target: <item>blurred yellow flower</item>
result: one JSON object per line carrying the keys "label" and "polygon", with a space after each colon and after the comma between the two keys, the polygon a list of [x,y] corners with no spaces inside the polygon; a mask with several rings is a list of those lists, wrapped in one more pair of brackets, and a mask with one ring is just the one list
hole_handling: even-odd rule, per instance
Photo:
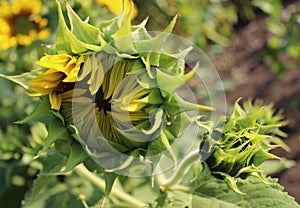
{"label": "blurred yellow flower", "polygon": [[[109,9],[112,13],[119,14],[122,12],[123,6],[123,0],[96,0],[96,2],[105,6]],[[125,16],[129,15],[130,9],[131,0],[124,0],[125,10]],[[133,4],[132,12],[131,17],[131,19],[133,19],[137,16],[138,12],[138,11],[135,5]]]}
{"label": "blurred yellow flower", "polygon": [[46,55],[36,62],[39,65],[49,69],[45,72],[37,77],[33,79],[29,82],[29,88],[35,92],[28,95],[35,96],[41,96],[49,94],[49,98],[51,105],[51,109],[59,110],[61,103],[61,93],[63,93],[68,86],[67,82],[68,83],[76,82],[81,65],[85,61],[85,56],[74,57],[66,54],[61,54],[57,55]]}
{"label": "blurred yellow flower", "polygon": [[39,39],[45,39],[49,37],[50,33],[48,29],[44,29],[47,23],[47,19],[41,17],[37,14],[41,11],[42,5],[41,1],[37,0],[15,0],[11,2],[4,0],[0,4],[0,23],[1,27],[0,34],[0,49],[5,50],[9,48],[14,47],[18,45],[22,45],[24,46],[28,45],[33,41]]}

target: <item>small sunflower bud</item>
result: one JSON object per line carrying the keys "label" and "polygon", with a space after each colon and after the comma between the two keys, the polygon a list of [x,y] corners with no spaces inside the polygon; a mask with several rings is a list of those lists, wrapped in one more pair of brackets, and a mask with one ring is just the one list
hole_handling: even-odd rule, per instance
{"label": "small sunflower bud", "polygon": [[[206,134],[205,138],[200,150],[200,153],[207,154],[207,150],[211,149],[211,154],[206,161],[205,161],[213,172],[220,172],[225,173],[233,177],[240,174],[244,170],[249,173],[258,171],[257,167],[263,162],[269,159],[280,159],[276,156],[268,151],[278,147],[288,148],[287,147],[278,136],[285,136],[285,134],[278,128],[286,124],[280,119],[282,119],[281,115],[275,115],[271,105],[267,106],[261,107],[259,103],[252,104],[250,99],[244,103],[243,109],[238,103],[239,99],[235,104],[231,116],[225,119],[219,123],[219,128],[214,129],[211,134]],[[211,147],[204,151],[204,144]]]}

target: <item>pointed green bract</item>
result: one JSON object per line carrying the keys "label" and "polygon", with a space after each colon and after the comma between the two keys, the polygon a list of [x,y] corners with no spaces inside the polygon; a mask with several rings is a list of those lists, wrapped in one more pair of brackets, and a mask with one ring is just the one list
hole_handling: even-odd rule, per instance
{"label": "pointed green bract", "polygon": [[121,27],[115,32],[112,36],[114,40],[113,43],[121,52],[125,52],[130,53],[128,54],[136,53],[136,51],[134,47],[132,42],[131,31],[131,25],[130,14],[125,20]]}
{"label": "pointed green bract", "polygon": [[[225,127],[222,129],[215,128],[211,133],[206,135],[205,141],[211,145],[211,155],[206,161],[212,172],[222,176],[237,193],[242,192],[236,188],[236,178],[243,175],[243,177],[251,175],[258,177],[261,181],[266,182],[265,177],[259,166],[265,161],[269,159],[281,159],[268,151],[278,147],[285,147],[282,141],[278,136],[282,135],[278,127],[281,125],[269,125],[270,123],[285,124],[280,119],[280,115],[274,114],[274,110],[268,106],[262,109],[256,101],[253,105],[250,101],[246,101],[243,108],[239,105],[237,100],[233,108],[232,113],[229,118],[222,119],[218,125]],[[267,132],[265,126],[269,126]],[[202,150],[200,149],[200,155]]]}
{"label": "pointed green bract", "polygon": [[[72,26],[78,28],[73,28],[73,32],[68,28],[63,15],[61,5],[57,0],[59,21],[58,30],[56,36],[55,49],[58,53],[75,55],[84,53],[90,50],[92,51],[96,51],[100,49],[100,33],[97,34],[96,28],[91,26],[86,23],[80,21],[79,17],[77,15],[75,16],[71,8],[68,8],[68,12],[70,20]],[[96,37],[89,38],[88,31],[95,35],[96,32]],[[99,38],[99,46],[95,43]],[[81,33],[81,30],[86,31]],[[89,42],[84,42],[87,40]]]}
{"label": "pointed green bract", "polygon": [[165,43],[170,34],[174,27],[178,17],[178,15],[176,15],[172,20],[170,24],[168,25],[164,31],[155,37],[147,40],[143,40],[135,42],[135,44],[137,51],[141,53],[150,52],[160,52],[164,43]]}
{"label": "pointed green bract", "polygon": [[67,172],[73,170],[76,166],[80,164],[88,158],[88,156],[85,151],[82,151],[82,145],[76,142],[72,142],[70,145],[70,153],[67,162],[65,166],[61,172]]}
{"label": "pointed green bract", "polygon": [[114,183],[117,178],[118,175],[114,173],[109,172],[105,172],[105,170],[103,173],[105,181],[105,196],[108,197],[112,189]]}
{"label": "pointed green bract", "polygon": [[48,135],[44,143],[43,147],[41,151],[42,153],[47,151],[53,143],[58,140],[62,140],[71,141],[70,135],[69,134],[67,130],[58,119],[59,118],[55,118],[50,122],[48,130]]}
{"label": "pointed green bract", "polygon": [[[102,36],[99,29],[91,25],[86,22],[81,20],[81,19],[74,11],[68,3],[66,3],[67,11],[70,22],[71,27],[71,31],[75,36],[77,39],[85,43],[93,45],[98,46],[100,41],[100,37]],[[95,47],[95,49],[98,49],[98,47]]]}
{"label": "pointed green bract", "polygon": [[48,99],[44,99],[35,109],[32,113],[20,121],[16,121],[15,123],[19,124],[23,124],[30,121],[35,121],[41,118],[42,117],[46,117],[50,115],[51,115],[51,111],[50,104]]}

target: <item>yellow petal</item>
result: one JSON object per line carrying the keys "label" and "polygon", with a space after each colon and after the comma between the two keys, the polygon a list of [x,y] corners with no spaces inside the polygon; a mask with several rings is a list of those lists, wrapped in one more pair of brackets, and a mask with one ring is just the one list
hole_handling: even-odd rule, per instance
{"label": "yellow petal", "polygon": [[76,82],[78,79],[78,75],[80,68],[78,67],[76,68],[74,68],[67,76],[63,81],[64,82]]}
{"label": "yellow petal", "polygon": [[47,68],[54,69],[61,72],[65,72],[65,68],[67,64],[72,58],[72,56],[65,54],[61,54],[57,55],[46,55],[44,56],[38,61],[35,63],[43,67]]}
{"label": "yellow petal", "polygon": [[45,80],[42,76],[39,76],[33,79],[29,82],[29,88],[37,92],[39,92],[38,89],[53,89],[57,87],[60,82],[60,80],[53,81],[49,81]]}
{"label": "yellow petal", "polygon": [[54,91],[53,91],[49,94],[49,98],[51,106],[52,109],[59,110],[61,105],[62,97],[61,99],[61,94],[57,93]]}

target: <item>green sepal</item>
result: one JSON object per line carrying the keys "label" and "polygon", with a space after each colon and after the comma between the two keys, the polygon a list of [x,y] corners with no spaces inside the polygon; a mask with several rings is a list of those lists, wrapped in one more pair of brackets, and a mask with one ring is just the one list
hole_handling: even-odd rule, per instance
{"label": "green sepal", "polygon": [[98,165],[94,160],[89,157],[87,159],[83,161],[84,166],[91,172],[99,174],[103,172],[104,170],[104,168]]}
{"label": "green sepal", "polygon": [[156,109],[152,111],[151,110],[149,117],[150,122],[151,124],[150,128],[146,129],[141,129],[142,132],[146,135],[152,135],[160,129],[161,129],[164,123],[166,118],[162,109]]}
{"label": "green sepal", "polygon": [[63,126],[65,126],[65,120],[63,116],[59,111],[53,110],[51,108],[51,113],[55,116],[61,121]]}
{"label": "green sepal", "polygon": [[229,175],[223,172],[214,172],[212,173],[217,174],[223,177],[224,180],[231,189],[232,187],[232,191],[233,190],[237,193],[242,195],[246,195],[247,194],[243,192],[238,188],[237,183],[237,178],[232,177]]}
{"label": "green sepal", "polygon": [[131,54],[136,53],[136,51],[134,47],[132,42],[131,31],[131,22],[130,15],[128,15],[124,22],[121,26],[112,36],[114,40],[114,45],[120,50],[118,51],[125,52]]}
{"label": "green sepal", "polygon": [[103,172],[105,183],[105,197],[108,197],[112,189],[114,183],[118,176],[118,175],[112,172],[108,172],[104,171]]}
{"label": "green sepal", "polygon": [[104,21],[101,22],[98,26],[98,27],[105,37],[101,38],[101,45],[105,44],[103,43],[108,43],[112,41],[113,41],[112,35],[120,28],[122,21],[119,16],[110,20]]}
{"label": "green sepal", "polygon": [[151,39],[145,40],[143,40],[135,42],[135,47],[137,51],[141,53],[149,52],[160,52],[162,48],[163,45],[169,36],[174,27],[178,17],[178,15],[176,15],[172,20],[168,26],[166,27],[164,31],[155,37]]}
{"label": "green sepal", "polygon": [[240,170],[235,176],[235,178],[237,178],[241,176],[242,174],[246,174],[250,176],[250,175],[255,177],[259,179],[262,182],[269,185],[275,184],[273,183],[268,180],[267,181],[266,175],[263,170],[259,167],[256,166],[252,164],[251,166],[248,166],[241,169]]}
{"label": "green sepal", "polygon": [[[159,68],[174,76],[182,76],[184,73],[186,67],[185,66],[185,59],[186,57],[190,52],[193,48],[191,47],[189,47],[185,49],[176,54],[161,53],[159,59]],[[196,65],[193,70],[197,70],[197,69]]]}
{"label": "green sepal", "polygon": [[149,18],[150,17],[146,17],[140,24],[131,26],[131,29],[133,36],[132,36],[134,41],[145,40],[149,39],[148,40],[152,38],[145,27]]}
{"label": "green sepal", "polygon": [[70,147],[70,153],[65,166],[60,172],[64,173],[72,170],[78,165],[88,158],[88,156],[82,147],[78,142],[74,141],[70,144],[69,149]]}
{"label": "green sepal", "polygon": [[[158,136],[163,128],[165,127],[166,123],[166,116],[163,111],[164,110],[160,109],[155,108],[154,110],[152,109],[149,114],[149,120],[146,120],[131,128],[123,129],[116,128],[120,133],[126,140],[126,144],[128,145],[132,145],[136,147],[145,147],[147,144]],[[135,138],[134,140],[128,139],[125,138]]]}
{"label": "green sepal", "polygon": [[[178,114],[183,112],[190,111],[201,110],[210,111],[214,110],[212,107],[201,105],[193,103],[186,101],[183,99],[175,92],[172,96],[170,94],[167,99],[169,99],[167,103],[166,101],[163,105],[164,108],[167,114],[171,116],[174,116]],[[164,96],[167,97],[167,95]]]}
{"label": "green sepal", "polygon": [[23,124],[29,121],[34,121],[41,118],[41,117],[45,117],[51,115],[51,107],[48,98],[43,100],[42,101],[39,105],[38,103],[38,105],[32,113],[23,119],[14,123],[18,124]]}
{"label": "green sepal", "polygon": [[[88,51],[89,50],[96,51],[100,49],[100,45],[95,45],[88,43],[86,43],[78,39],[75,35],[68,27],[65,21],[62,11],[60,3],[57,0],[58,10],[59,23],[57,32],[56,36],[55,47],[58,53],[67,54],[73,54],[73,55],[77,54],[81,54]],[[77,20],[70,20],[70,22],[75,21]],[[80,30],[81,29],[76,29],[76,31]],[[83,30],[87,27],[83,26],[85,27]],[[81,33],[80,36],[82,36]]]}
{"label": "green sepal", "polygon": [[[143,161],[143,157],[141,155],[142,152],[145,152],[145,150],[140,148],[137,148],[130,153],[129,156],[124,159],[118,161],[119,163],[119,165],[111,168],[107,168],[106,167],[105,172],[110,173],[118,171],[125,170],[125,169],[130,172],[130,171],[134,172],[145,168],[146,163],[147,162]],[[138,161],[135,159],[139,158],[139,160]]]}
{"label": "green sepal", "polygon": [[157,89],[153,89],[145,99],[147,99],[147,103],[152,104],[162,104],[164,101],[161,95],[159,90]]}
{"label": "green sepal", "polygon": [[268,152],[267,150],[261,149],[257,151],[253,157],[252,161],[255,166],[259,166],[261,164],[265,161],[269,159],[280,159],[279,157],[273,154]]}
{"label": "green sepal", "polygon": [[156,69],[156,73],[157,83],[158,87],[163,90],[169,92],[167,93],[172,93],[185,84],[186,84],[189,79],[191,79],[196,72],[197,69],[199,65],[197,63],[196,66],[188,73],[180,76],[172,75],[166,73],[159,69]]}
{"label": "green sepal", "polygon": [[95,45],[95,49],[97,49],[100,42],[100,40],[101,34],[99,29],[91,25],[86,22],[81,20],[81,19],[74,11],[68,3],[66,1],[66,5],[68,17],[70,21],[71,31],[75,36],[77,39],[83,42],[88,44]]}

